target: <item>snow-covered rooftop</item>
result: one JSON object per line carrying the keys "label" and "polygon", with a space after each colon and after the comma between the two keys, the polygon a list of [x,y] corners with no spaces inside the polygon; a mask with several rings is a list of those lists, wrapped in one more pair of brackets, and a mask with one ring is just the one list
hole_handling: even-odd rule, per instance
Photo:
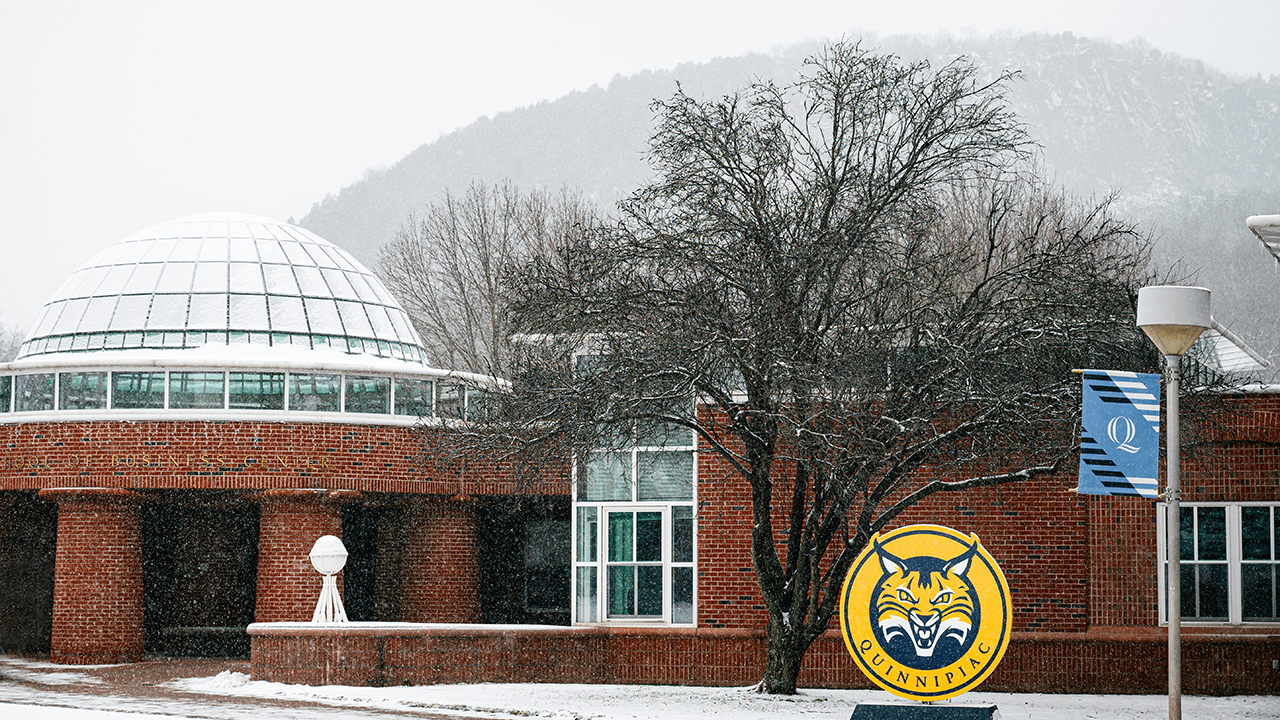
{"label": "snow-covered rooftop", "polygon": [[19,353],[19,359],[62,354],[153,348],[171,350],[233,345],[239,358],[251,358],[274,346],[329,350],[422,363],[421,341],[404,312],[377,277],[345,251],[303,228],[254,215],[218,213],[189,216],[152,226],[108,246],[73,273],[53,295]]}

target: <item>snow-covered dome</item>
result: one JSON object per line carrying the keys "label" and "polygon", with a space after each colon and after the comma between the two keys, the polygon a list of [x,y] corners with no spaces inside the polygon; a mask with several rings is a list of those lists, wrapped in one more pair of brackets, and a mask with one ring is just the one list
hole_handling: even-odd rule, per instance
{"label": "snow-covered dome", "polygon": [[150,227],[107,247],[70,276],[47,303],[18,359],[54,354],[151,348],[186,349],[219,345],[284,346],[333,350],[423,362],[422,344],[404,312],[380,281],[350,254],[305,229],[259,216],[223,213],[194,215]]}

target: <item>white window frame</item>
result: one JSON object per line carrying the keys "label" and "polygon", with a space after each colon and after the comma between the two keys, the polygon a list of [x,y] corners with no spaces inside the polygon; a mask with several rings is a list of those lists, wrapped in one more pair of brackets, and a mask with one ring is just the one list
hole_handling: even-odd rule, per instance
{"label": "white window frame", "polygon": [[[635,446],[621,451],[630,453],[630,476],[631,501],[612,500],[578,501],[578,479],[583,470],[581,462],[574,462],[571,512],[572,534],[570,546],[571,583],[570,594],[570,611],[573,625],[610,625],[617,626],[668,625],[678,627],[696,627],[698,622],[698,525],[697,521],[698,457],[695,434],[690,430],[694,444],[675,446]],[[608,617],[608,513],[613,512],[640,512],[657,511],[662,513],[663,611],[661,617],[630,616],[614,618]],[[689,452],[692,459],[691,493],[689,499],[673,500],[637,500],[639,454],[652,451]],[[689,567],[692,579],[692,610],[690,622],[672,622],[673,587],[672,568]],[[692,559],[686,563],[672,560],[674,536],[674,507],[689,507],[692,515]],[[579,508],[596,507],[595,561],[579,561]],[[595,608],[594,621],[579,621],[579,568],[596,567]]]}
{"label": "white window frame", "polygon": [[[1280,627],[1280,621],[1244,621],[1242,595],[1242,535],[1241,508],[1246,507],[1273,507],[1274,522],[1280,523],[1280,501],[1268,502],[1180,502],[1181,508],[1225,508],[1226,538],[1226,560],[1228,583],[1228,617],[1226,621],[1182,618],[1182,624],[1214,626]],[[1165,571],[1167,560],[1167,523],[1168,507],[1166,503],[1157,503],[1157,567],[1159,624],[1168,625],[1167,576]],[[1273,548],[1273,553],[1280,553],[1280,548]]]}

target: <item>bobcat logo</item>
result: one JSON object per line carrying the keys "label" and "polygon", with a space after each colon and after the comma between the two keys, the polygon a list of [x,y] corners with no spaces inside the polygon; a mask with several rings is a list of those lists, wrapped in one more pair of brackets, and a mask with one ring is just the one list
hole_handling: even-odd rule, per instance
{"label": "bobcat logo", "polygon": [[976,550],[976,543],[958,556],[948,560],[928,556],[901,559],[888,552],[877,540],[872,544],[883,573],[871,603],[871,615],[877,636],[889,655],[903,664],[916,669],[934,669],[947,665],[962,656],[972,644],[972,629],[980,620],[980,605],[966,576]]}
{"label": "bobcat logo", "polygon": [[913,525],[873,536],[850,569],[840,597],[840,625],[846,646],[866,677],[884,689],[910,700],[936,701],[952,698],[973,689],[990,675],[1003,657],[1012,629],[1012,606],[1009,588],[997,564],[976,536],[937,525]]}

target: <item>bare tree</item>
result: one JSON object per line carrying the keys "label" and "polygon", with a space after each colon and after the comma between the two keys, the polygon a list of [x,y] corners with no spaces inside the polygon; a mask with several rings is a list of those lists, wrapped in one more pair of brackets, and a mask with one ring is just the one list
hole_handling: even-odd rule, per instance
{"label": "bare tree", "polygon": [[540,190],[524,193],[509,183],[491,186],[474,183],[459,197],[447,192],[440,202],[429,205],[421,215],[411,216],[395,238],[380,250],[378,268],[388,288],[405,309],[422,338],[432,362],[444,368],[500,375],[509,331],[500,285],[502,271],[533,252],[545,251],[553,240],[569,234],[573,228],[592,222],[597,211],[581,195],[563,191],[556,196]]}
{"label": "bare tree", "polygon": [[25,333],[16,325],[11,326],[4,323],[0,323],[0,362],[8,362],[16,359],[25,338]]}
{"label": "bare tree", "polygon": [[761,691],[793,694],[805,651],[831,623],[843,577],[871,536],[929,494],[1011,482],[1056,471],[1073,450],[1080,392],[1071,367],[1155,368],[1158,360],[1133,325],[1134,302],[1147,265],[1148,242],[1101,206],[1079,204],[1046,187],[1026,168],[1026,139],[1003,94],[1008,75],[983,85],[963,59],[937,69],[839,43],[808,61],[793,85],[756,84],[734,96],[701,101],[680,92],[655,106],[661,120],[651,143],[655,179],[622,204],[623,222],[569,240],[509,277],[514,329],[537,341],[522,345],[492,436],[538,454],[611,448],[633,423],[670,423],[693,429],[703,451],[719,454],[750,489],[754,519],[751,555],[769,620]]}

